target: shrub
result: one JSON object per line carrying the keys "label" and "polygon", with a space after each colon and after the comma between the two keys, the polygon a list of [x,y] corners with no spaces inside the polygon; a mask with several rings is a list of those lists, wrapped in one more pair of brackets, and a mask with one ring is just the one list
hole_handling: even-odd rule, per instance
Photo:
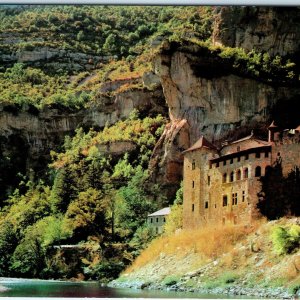
{"label": "shrub", "polygon": [[293,225],[289,228],[285,228],[280,226],[275,226],[272,232],[271,237],[273,244],[274,250],[279,254],[286,254],[290,253],[298,247],[300,242],[300,226],[298,225]]}
{"label": "shrub", "polygon": [[230,272],[225,272],[225,274],[224,272],[220,278],[221,283],[223,284],[227,284],[234,283],[238,278],[237,274]]}
{"label": "shrub", "polygon": [[166,276],[163,281],[162,284],[167,286],[171,286],[176,284],[179,280],[179,277],[174,275],[170,275],[172,276]]}
{"label": "shrub", "polygon": [[297,294],[297,293],[300,289],[300,283],[296,283],[292,284],[289,288],[289,292],[294,295]]}

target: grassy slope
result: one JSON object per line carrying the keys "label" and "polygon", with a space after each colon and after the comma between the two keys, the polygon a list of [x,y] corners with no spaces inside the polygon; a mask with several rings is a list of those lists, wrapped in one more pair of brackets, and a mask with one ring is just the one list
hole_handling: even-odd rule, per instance
{"label": "grassy slope", "polygon": [[217,287],[225,288],[232,285],[247,288],[271,288],[280,287],[287,288],[289,292],[295,291],[300,283],[299,269],[300,265],[300,253],[299,249],[288,255],[277,255],[274,249],[270,235],[275,225],[285,226],[299,222],[299,218],[293,219],[282,219],[277,221],[267,222],[262,220],[248,227],[224,227],[215,230],[211,228],[189,232],[181,232],[169,237],[162,237],[154,241],[137,259],[132,266],[127,269],[119,279],[119,283],[131,283],[136,282],[163,288],[176,284],[177,288],[196,290],[203,289],[213,289]]}

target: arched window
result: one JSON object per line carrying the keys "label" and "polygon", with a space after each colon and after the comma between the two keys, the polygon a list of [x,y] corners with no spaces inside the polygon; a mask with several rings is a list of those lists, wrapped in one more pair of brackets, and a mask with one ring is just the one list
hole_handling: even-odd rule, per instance
{"label": "arched window", "polygon": [[234,180],[234,174],[233,170],[230,174],[230,182],[233,182]]}
{"label": "arched window", "polygon": [[258,165],[255,169],[255,177],[260,177],[261,175],[261,167],[259,166]]}
{"label": "arched window", "polygon": [[241,180],[241,171],[239,168],[236,173],[236,180]]}
{"label": "arched window", "polygon": [[223,176],[222,182],[225,183],[227,182],[227,173],[224,173]]}
{"label": "arched window", "polygon": [[242,177],[247,178],[249,177],[249,173],[248,168],[244,168],[244,175],[243,173],[244,176]]}

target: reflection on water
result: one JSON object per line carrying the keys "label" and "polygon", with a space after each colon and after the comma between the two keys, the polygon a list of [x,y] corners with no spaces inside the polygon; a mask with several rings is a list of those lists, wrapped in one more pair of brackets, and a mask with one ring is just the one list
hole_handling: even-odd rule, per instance
{"label": "reflection on water", "polygon": [[[99,283],[95,282],[83,282],[79,283],[47,280],[33,280],[5,278],[0,278],[0,285],[5,287],[8,289],[0,293],[0,297],[80,297],[109,298],[186,298],[204,298],[209,299],[214,298],[230,298],[226,295],[212,295],[192,293],[157,291],[140,290],[117,288],[113,288],[101,287]],[[242,297],[235,297],[240,299]]]}

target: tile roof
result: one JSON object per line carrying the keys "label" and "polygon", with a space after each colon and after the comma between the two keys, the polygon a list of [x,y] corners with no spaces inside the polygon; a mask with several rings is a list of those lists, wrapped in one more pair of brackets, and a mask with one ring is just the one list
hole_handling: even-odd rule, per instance
{"label": "tile roof", "polygon": [[198,149],[203,148],[213,149],[217,149],[214,145],[207,140],[204,136],[201,136],[199,140],[191,146],[191,147],[184,151],[182,152],[184,153]]}
{"label": "tile roof", "polygon": [[162,216],[170,214],[171,210],[170,207],[165,207],[167,208],[164,208],[153,213],[148,215],[148,217],[155,216]]}

